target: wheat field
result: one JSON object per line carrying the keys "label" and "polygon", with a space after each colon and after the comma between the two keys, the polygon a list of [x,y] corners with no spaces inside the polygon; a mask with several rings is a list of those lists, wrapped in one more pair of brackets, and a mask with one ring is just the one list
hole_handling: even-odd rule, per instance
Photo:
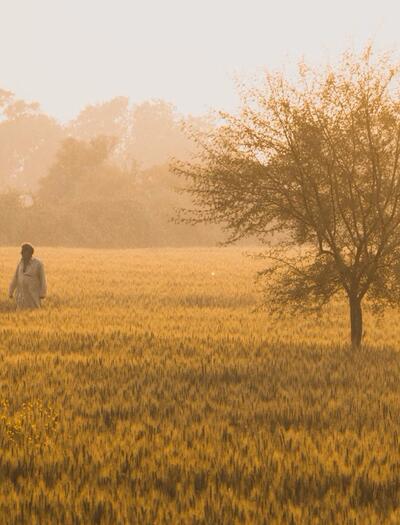
{"label": "wheat field", "polygon": [[18,259],[19,248],[1,248],[0,253],[0,524],[261,524],[400,523],[400,356],[399,351],[400,317],[396,311],[376,319],[367,310],[365,348],[361,353],[351,353],[347,347],[348,323],[345,304],[335,303],[318,319],[300,316],[274,319],[257,307],[262,299],[253,278],[261,263],[243,255],[243,248],[114,250],[40,249],[37,255],[45,262],[50,293],[42,311],[17,312],[7,297],[7,285]]}

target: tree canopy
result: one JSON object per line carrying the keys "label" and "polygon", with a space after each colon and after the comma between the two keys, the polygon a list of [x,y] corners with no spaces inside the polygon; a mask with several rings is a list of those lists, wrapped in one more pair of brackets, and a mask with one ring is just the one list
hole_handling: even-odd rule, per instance
{"label": "tree canopy", "polygon": [[50,245],[108,246],[121,247],[136,246],[214,244],[216,235],[215,229],[203,227],[196,230],[172,223],[173,208],[185,202],[186,196],[179,195],[174,189],[177,184],[176,177],[169,173],[167,161],[174,155],[186,158],[193,145],[182,131],[181,121],[186,120],[197,126],[211,126],[207,118],[180,115],[174,106],[162,100],[145,101],[132,105],[127,97],[119,97],[84,108],[75,119],[63,125],[45,114],[37,103],[18,99],[14,93],[0,89],[0,198],[2,209],[0,213],[0,243],[15,244],[29,237],[35,243]]}
{"label": "tree canopy", "polygon": [[198,157],[188,162],[175,162],[175,173],[186,177],[195,208],[185,211],[182,220],[193,223],[208,221],[223,224],[231,242],[251,235],[268,244],[274,234],[279,233],[284,240],[265,253],[270,261],[263,274],[266,279],[266,300],[272,309],[286,307],[309,309],[321,309],[335,294],[344,294],[349,300],[352,345],[359,348],[362,337],[362,302],[366,295],[376,308],[400,303],[400,114],[399,67],[386,55],[376,55],[369,46],[360,54],[346,52],[338,65],[315,70],[302,63],[296,80],[290,80],[280,73],[266,73],[263,85],[241,86],[242,106],[236,115],[221,113],[221,125],[207,133],[192,133],[201,149]]}

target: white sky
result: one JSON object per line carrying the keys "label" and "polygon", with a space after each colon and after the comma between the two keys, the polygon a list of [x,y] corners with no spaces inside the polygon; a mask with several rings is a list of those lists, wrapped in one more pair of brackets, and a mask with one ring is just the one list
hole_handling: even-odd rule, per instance
{"label": "white sky", "polygon": [[400,48],[400,0],[121,0],[0,0],[0,88],[12,90],[21,98],[40,102],[44,110],[62,120],[73,118],[85,105],[106,100],[119,95],[125,95],[138,102],[150,98],[162,98],[175,103],[181,112],[198,114],[211,108],[233,109],[237,101],[232,78],[235,72],[250,73],[262,67],[279,68],[302,57],[312,62],[335,58],[347,46],[362,47],[371,38],[379,48]]}

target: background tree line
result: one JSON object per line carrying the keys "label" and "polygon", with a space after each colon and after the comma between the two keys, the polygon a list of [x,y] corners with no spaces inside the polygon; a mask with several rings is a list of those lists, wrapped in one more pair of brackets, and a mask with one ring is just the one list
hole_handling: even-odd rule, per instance
{"label": "background tree line", "polygon": [[175,208],[188,205],[188,197],[176,190],[182,184],[167,166],[172,157],[189,158],[194,146],[182,129],[183,122],[199,130],[206,130],[212,126],[207,117],[182,117],[171,104],[161,100],[147,101],[133,106],[127,97],[118,97],[100,104],[87,106],[75,119],[63,125],[42,111],[38,104],[20,100],[11,92],[0,89],[0,244],[17,244],[28,238],[34,243],[49,245],[126,247],[168,245],[175,246],[213,244],[220,238],[218,228],[206,226],[196,228],[171,222]]}

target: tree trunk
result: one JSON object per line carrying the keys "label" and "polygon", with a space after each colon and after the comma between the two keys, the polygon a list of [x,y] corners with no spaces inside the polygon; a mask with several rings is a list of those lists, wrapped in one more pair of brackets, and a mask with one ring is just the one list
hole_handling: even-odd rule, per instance
{"label": "tree trunk", "polygon": [[350,313],[351,335],[351,340],[353,349],[359,349],[361,346],[362,335],[363,325],[362,315],[361,300],[357,297],[349,297],[350,309]]}

